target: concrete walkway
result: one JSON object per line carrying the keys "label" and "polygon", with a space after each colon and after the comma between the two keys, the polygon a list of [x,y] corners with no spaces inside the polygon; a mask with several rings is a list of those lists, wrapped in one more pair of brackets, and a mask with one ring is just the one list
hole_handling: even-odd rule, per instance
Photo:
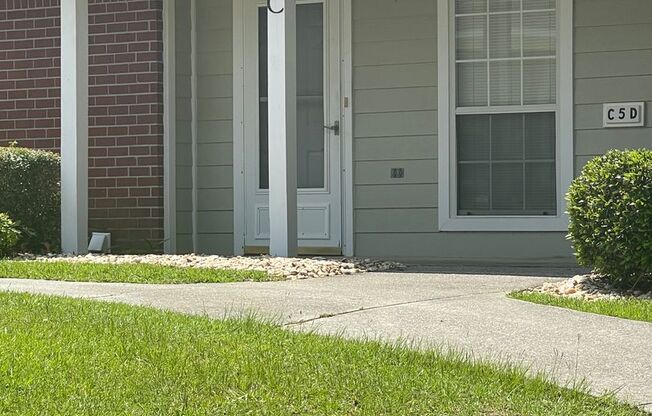
{"label": "concrete walkway", "polygon": [[371,274],[315,280],[263,283],[208,284],[175,286],[162,285],[152,286],[121,284],[70,283],[18,280],[0,280],[0,290],[71,296],[152,306],[182,312],[220,317],[250,313],[279,320],[289,328],[300,330],[314,330],[326,334],[339,334],[354,338],[376,338],[392,341],[406,339],[416,341],[423,347],[440,346],[463,350],[483,359],[504,360],[538,371],[542,370],[563,385],[584,378],[596,394],[614,390],[623,399],[652,411],[652,324],[630,321],[526,303],[505,298],[507,292],[536,285],[551,278],[529,276],[533,270],[497,270],[493,275],[474,274],[475,270],[425,270],[396,274]]}

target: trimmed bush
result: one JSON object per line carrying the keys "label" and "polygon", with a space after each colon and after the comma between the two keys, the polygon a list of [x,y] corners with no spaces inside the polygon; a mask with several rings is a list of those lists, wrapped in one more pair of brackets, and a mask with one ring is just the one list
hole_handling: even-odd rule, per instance
{"label": "trimmed bush", "polygon": [[572,242],[579,262],[610,278],[616,283],[633,285],[652,283],[652,150],[620,151],[615,150],[589,162],[584,168],[580,177],[573,182],[568,195],[570,221],[569,238]]}
{"label": "trimmed bush", "polygon": [[5,213],[0,213],[0,258],[9,256],[9,255],[13,254],[20,237],[20,233],[14,222]]}
{"label": "trimmed bush", "polygon": [[17,222],[22,235],[19,242],[19,250],[37,253],[58,250],[60,245],[60,165],[59,156],[53,153],[42,151],[13,147],[0,148],[0,212],[6,212],[11,218]]}

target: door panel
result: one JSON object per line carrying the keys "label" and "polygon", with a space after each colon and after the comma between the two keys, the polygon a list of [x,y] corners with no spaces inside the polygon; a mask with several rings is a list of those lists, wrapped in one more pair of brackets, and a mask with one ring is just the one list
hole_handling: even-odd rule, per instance
{"label": "door panel", "polygon": [[[339,0],[325,2],[317,1],[297,2],[297,139],[298,233],[300,253],[341,253],[341,235],[340,137],[334,131],[324,128],[325,124],[331,125],[340,120]],[[269,246],[268,176],[267,53],[267,12],[264,1],[248,0],[245,15],[245,140],[246,246],[258,248]]]}

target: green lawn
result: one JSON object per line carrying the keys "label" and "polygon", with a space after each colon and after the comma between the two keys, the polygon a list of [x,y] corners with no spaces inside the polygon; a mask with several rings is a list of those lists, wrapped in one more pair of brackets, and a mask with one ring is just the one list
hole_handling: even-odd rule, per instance
{"label": "green lawn", "polygon": [[610,396],[596,398],[577,390],[559,388],[539,378],[528,378],[520,371],[486,365],[473,365],[459,358],[379,344],[347,341],[339,338],[289,332],[273,325],[247,320],[219,321],[125,305],[30,295],[0,293],[0,415],[412,415],[644,415],[638,410],[618,402]]}
{"label": "green lawn", "polygon": [[652,322],[652,301],[631,299],[625,300],[603,300],[589,301],[577,299],[559,297],[547,294],[524,292],[515,292],[508,295],[512,298],[539,304],[561,307],[586,312],[628,319],[648,322]]}
{"label": "green lawn", "polygon": [[0,278],[11,278],[89,282],[141,283],[154,284],[214,283],[219,283],[249,281],[266,281],[283,280],[283,278],[259,271],[243,271],[219,269],[188,268],[142,264],[92,264],[57,262],[15,261],[9,260],[0,260]]}

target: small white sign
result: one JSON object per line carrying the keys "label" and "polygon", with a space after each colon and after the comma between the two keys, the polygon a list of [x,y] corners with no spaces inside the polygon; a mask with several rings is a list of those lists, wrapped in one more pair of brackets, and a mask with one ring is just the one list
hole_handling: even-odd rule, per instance
{"label": "small white sign", "polygon": [[645,125],[645,102],[637,102],[635,103],[614,103],[604,104],[603,109],[603,125],[605,128],[626,127],[640,127]]}

